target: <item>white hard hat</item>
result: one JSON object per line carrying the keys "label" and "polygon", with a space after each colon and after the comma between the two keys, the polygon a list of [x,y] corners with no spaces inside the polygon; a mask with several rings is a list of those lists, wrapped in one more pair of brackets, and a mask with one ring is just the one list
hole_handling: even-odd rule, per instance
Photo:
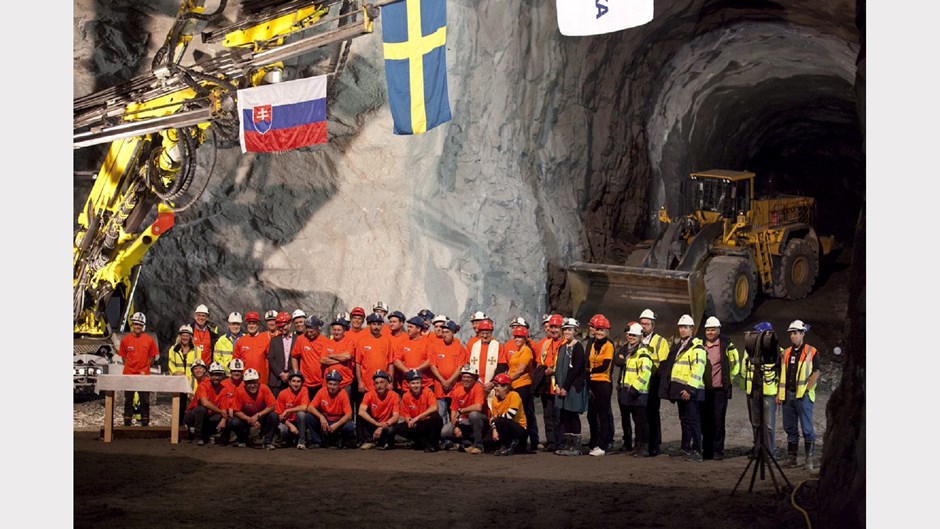
{"label": "white hard hat", "polygon": [[190,369],[200,366],[204,368],[206,368],[207,367],[205,362],[200,358],[196,358],[193,362]]}
{"label": "white hard hat", "polygon": [[574,318],[565,318],[563,321],[562,328],[572,328],[576,329],[580,327],[580,324],[578,320]]}
{"label": "white hard hat", "polygon": [[194,311],[195,314],[202,313],[208,315],[209,311],[206,305],[204,304],[199,304]]}
{"label": "white hard hat", "polygon": [[803,321],[799,320],[795,320],[788,326],[788,331],[799,331],[804,332],[806,331],[806,327]]}
{"label": "white hard hat", "polygon": [[231,323],[242,323],[243,321],[242,316],[240,313],[236,312],[232,312],[228,317],[228,322]]}
{"label": "white hard hat", "polygon": [[209,366],[208,371],[210,374],[215,373],[220,373],[224,374],[225,370],[223,366],[219,363],[218,362],[214,362]]}
{"label": "white hard hat", "polygon": [[468,363],[461,367],[460,372],[462,374],[470,374],[475,376],[479,376],[479,370],[477,366]]}
{"label": "white hard hat", "polygon": [[705,329],[712,328],[720,328],[721,326],[720,322],[717,317],[711,316],[706,321],[704,327]]}
{"label": "white hard hat", "polygon": [[260,379],[260,375],[257,370],[253,369],[254,368],[250,368],[245,371],[244,376],[244,382],[256,381]]}
{"label": "white hard hat", "polygon": [[525,319],[521,317],[517,317],[517,318],[512,319],[510,323],[510,327],[517,326],[523,326],[527,328],[528,329],[529,328],[529,324],[528,323]]}
{"label": "white hard hat", "polygon": [[141,312],[135,312],[129,320],[133,323],[138,323],[142,325],[146,325],[146,319],[145,315]]}
{"label": "white hard hat", "polygon": [[655,314],[652,310],[648,309],[645,309],[641,314],[638,319],[649,319],[655,321],[656,319]]}
{"label": "white hard hat", "polygon": [[551,316],[551,314],[543,314],[542,321],[542,325],[547,324]]}
{"label": "white hard hat", "polygon": [[242,360],[236,358],[229,361],[228,367],[230,371],[244,371],[244,364]]}
{"label": "white hard hat", "polygon": [[630,324],[627,334],[632,335],[638,336],[642,336],[642,329],[641,325],[637,323],[633,323],[631,326]]}
{"label": "white hard hat", "polygon": [[446,316],[441,314],[436,316],[432,320],[432,324],[435,323],[446,323],[449,319],[450,318]]}
{"label": "white hard hat", "polygon": [[680,318],[678,322],[678,326],[689,326],[694,327],[694,321],[691,316],[687,314],[683,314]]}
{"label": "white hard hat", "polygon": [[267,311],[266,310],[264,317],[265,320],[275,320],[277,317],[277,311],[272,309]]}
{"label": "white hard hat", "polygon": [[388,305],[381,301],[377,301],[375,305],[373,307],[373,311],[380,310],[385,311],[386,313],[390,311]]}
{"label": "white hard hat", "polygon": [[298,309],[293,312],[292,316],[292,320],[298,318],[298,317],[306,319],[307,315],[306,314],[303,310],[299,309]]}
{"label": "white hard hat", "polygon": [[193,334],[193,330],[191,326],[187,324],[183,324],[180,328],[179,327],[178,334],[187,333],[191,335]]}
{"label": "white hard hat", "polygon": [[470,321],[476,321],[488,319],[486,314],[484,312],[480,311],[475,311],[471,316]]}

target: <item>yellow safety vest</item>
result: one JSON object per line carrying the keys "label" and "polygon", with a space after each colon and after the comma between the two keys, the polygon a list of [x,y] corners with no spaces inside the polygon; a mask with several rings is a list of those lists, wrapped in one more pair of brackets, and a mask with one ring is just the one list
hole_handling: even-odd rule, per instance
{"label": "yellow safety vest", "polygon": [[745,352],[743,358],[743,366],[741,370],[741,376],[742,386],[746,394],[750,396],[752,389],[752,381],[755,376],[755,370],[763,382],[762,394],[765,396],[773,396],[777,395],[778,389],[778,385],[777,381],[779,377],[776,364],[768,364],[760,365],[755,363],[751,363],[748,353]]}
{"label": "yellow safety vest", "polygon": [[651,377],[653,361],[649,350],[646,345],[640,343],[634,353],[627,357],[624,367],[621,383],[624,388],[631,386],[642,394],[647,394],[649,391],[649,384]]}
{"label": "yellow safety vest", "polygon": [[[812,373],[811,368],[817,352],[815,348],[808,344],[804,344],[803,349],[797,364],[796,398],[799,399],[806,393],[808,381]],[[781,365],[779,386],[778,391],[778,398],[784,401],[786,392],[786,377],[790,354],[792,353],[793,348],[792,346],[784,352]],[[815,386],[808,391],[811,402],[815,402]]]}
{"label": "yellow safety vest", "polygon": [[672,382],[676,382],[690,387],[694,389],[704,389],[703,375],[705,370],[706,352],[703,346],[702,340],[698,338],[692,338],[690,347],[683,351],[678,353],[674,362],[671,373],[671,378]]}

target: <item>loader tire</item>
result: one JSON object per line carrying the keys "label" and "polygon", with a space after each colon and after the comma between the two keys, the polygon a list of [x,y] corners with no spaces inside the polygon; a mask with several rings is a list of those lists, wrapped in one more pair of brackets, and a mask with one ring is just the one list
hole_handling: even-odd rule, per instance
{"label": "loader tire", "polygon": [[756,271],[749,260],[741,257],[723,256],[716,256],[708,262],[705,274],[706,298],[706,314],[716,316],[721,322],[742,322],[752,313],[757,292],[757,280]]}
{"label": "loader tire", "polygon": [[805,298],[813,288],[819,271],[819,262],[818,255],[811,242],[805,239],[792,239],[788,243],[781,257],[776,277],[775,293],[781,298],[793,300]]}

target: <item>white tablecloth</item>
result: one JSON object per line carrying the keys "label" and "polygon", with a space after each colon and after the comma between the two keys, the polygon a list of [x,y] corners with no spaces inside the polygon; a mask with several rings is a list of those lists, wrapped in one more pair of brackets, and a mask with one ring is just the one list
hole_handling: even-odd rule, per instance
{"label": "white tablecloth", "polygon": [[192,389],[186,377],[182,376],[127,375],[98,375],[95,387],[95,392],[108,391],[133,391],[178,393],[193,394]]}

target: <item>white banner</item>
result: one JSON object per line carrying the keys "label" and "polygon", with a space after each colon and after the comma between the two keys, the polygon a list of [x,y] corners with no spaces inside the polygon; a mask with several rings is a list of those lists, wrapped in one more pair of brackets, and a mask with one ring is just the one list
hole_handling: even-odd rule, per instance
{"label": "white banner", "polygon": [[654,12],[654,0],[556,0],[556,6],[559,29],[562,35],[571,36],[581,36],[605,34],[645,24],[652,20]]}

